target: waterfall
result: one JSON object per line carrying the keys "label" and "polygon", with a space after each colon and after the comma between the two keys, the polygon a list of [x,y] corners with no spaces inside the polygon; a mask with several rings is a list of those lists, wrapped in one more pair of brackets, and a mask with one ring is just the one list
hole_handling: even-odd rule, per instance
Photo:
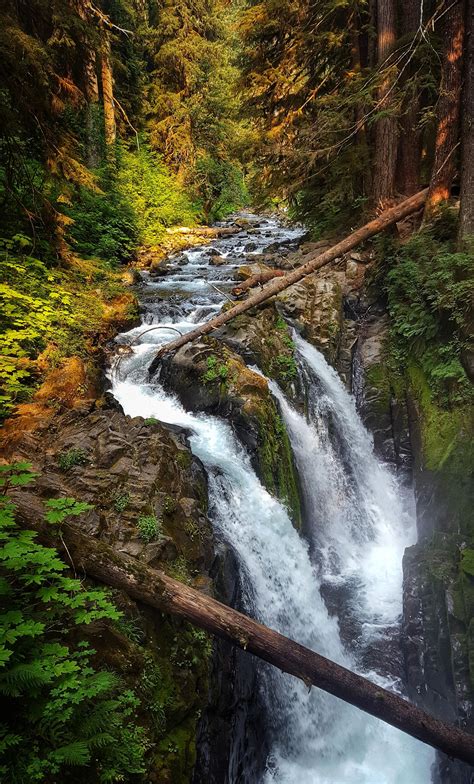
{"label": "waterfall", "polygon": [[[187,412],[174,396],[147,378],[147,368],[156,345],[171,338],[162,330],[142,336],[132,355],[121,360],[112,376],[113,392],[127,415],[154,418],[189,429],[191,450],[203,462],[209,478],[209,515],[217,535],[233,549],[238,558],[245,611],[260,621],[312,649],[387,686],[394,686],[395,677],[362,666],[363,658],[342,634],[345,618],[338,615],[324,597],[323,586],[343,586],[352,599],[344,603],[364,650],[369,650],[374,638],[385,640],[388,628],[397,624],[401,600],[401,555],[413,532],[395,481],[373,456],[371,440],[360,421],[353,402],[334,373],[317,352],[297,337],[300,365],[309,382],[309,416],[307,420],[291,407],[275,384],[270,385],[279,402],[288,430],[305,494],[306,507],[314,512],[309,519],[309,541],[296,531],[283,504],[269,494],[255,474],[248,455],[228,423],[214,416]],[[432,750],[316,688],[309,690],[298,680],[262,663],[261,684],[271,736],[271,751],[261,784],[428,784]],[[184,300],[175,317],[154,309],[153,322],[189,328],[202,316],[202,308],[216,301],[212,294],[203,298],[202,286],[194,285],[194,299],[186,299],[191,284],[184,286],[182,270],[175,281]],[[205,250],[190,254],[190,267],[204,267]],[[230,240],[221,241],[223,252],[231,252]],[[285,232],[273,221],[271,235]],[[233,253],[244,246],[237,236]],[[167,278],[167,289],[173,289],[173,279]],[[197,270],[186,272],[192,282]]]}

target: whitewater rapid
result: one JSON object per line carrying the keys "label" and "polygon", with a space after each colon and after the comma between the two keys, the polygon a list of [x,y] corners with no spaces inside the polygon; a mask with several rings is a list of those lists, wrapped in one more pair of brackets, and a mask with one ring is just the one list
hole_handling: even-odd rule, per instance
{"label": "whitewater rapid", "polygon": [[[227,422],[209,415],[186,412],[176,397],[148,378],[147,368],[157,346],[174,338],[166,326],[186,331],[221,308],[223,300],[206,282],[209,278],[224,292],[232,282],[232,273],[245,249],[245,235],[213,243],[230,263],[217,270],[209,265],[209,247],[187,252],[187,264],[181,264],[162,282],[147,281],[143,325],[118,339],[119,344],[136,340],[131,357],[122,357],[111,370],[112,392],[128,415],[154,418],[189,429],[191,449],[206,467],[209,483],[209,513],[217,538],[225,541],[237,554],[245,610],[258,620],[318,652],[389,687],[401,688],[395,677],[364,665],[364,654],[375,641],[384,644],[385,637],[400,622],[402,586],[401,561],[404,548],[414,539],[414,522],[394,477],[373,455],[372,440],[360,421],[353,401],[334,372],[317,351],[300,338],[296,338],[299,365],[308,387],[308,418],[295,411],[274,382],[269,384],[280,406],[292,444],[308,513],[306,539],[296,531],[284,506],[267,492],[254,472],[248,455]],[[429,784],[432,751],[398,731],[315,688],[308,690],[301,682],[266,665],[261,674],[271,751],[261,784]],[[343,590],[352,598],[345,608],[358,632],[351,646],[340,632],[346,618],[329,611],[321,590],[326,584]],[[258,246],[263,248],[276,240],[298,240],[298,230],[287,230],[275,221],[266,221]],[[165,327],[139,337],[148,323]],[[171,307],[163,298],[173,296]]]}

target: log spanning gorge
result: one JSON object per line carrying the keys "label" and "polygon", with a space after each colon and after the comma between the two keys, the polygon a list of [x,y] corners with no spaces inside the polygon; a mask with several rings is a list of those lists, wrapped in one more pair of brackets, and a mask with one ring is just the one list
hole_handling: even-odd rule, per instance
{"label": "log spanning gorge", "polygon": [[[372,439],[362,423],[353,397],[322,354],[295,332],[294,341],[298,383],[305,392],[305,407],[297,406],[274,380],[268,381],[291,445],[301,496],[303,522],[298,531],[284,503],[268,492],[253,466],[248,450],[229,421],[209,413],[187,410],[176,395],[161,383],[159,370],[153,378],[147,370],[158,348],[220,312],[235,282],[233,274],[247,256],[264,252],[270,245],[297,245],[304,233],[298,228],[288,228],[276,219],[245,214],[246,228],[168,260],[166,277],[145,277],[140,289],[143,325],[117,338],[118,344],[132,345],[132,354],[118,354],[110,372],[113,393],[127,415],[149,417],[186,429],[192,451],[207,470],[210,515],[216,542],[230,549],[237,565],[242,610],[249,616],[388,689],[404,694],[399,637],[402,608],[402,558],[405,548],[417,539],[412,494],[374,454]],[[254,661],[261,735],[264,739],[265,757],[259,770],[230,762],[226,780],[231,784],[430,784],[434,750],[351,706],[265,664]]]}

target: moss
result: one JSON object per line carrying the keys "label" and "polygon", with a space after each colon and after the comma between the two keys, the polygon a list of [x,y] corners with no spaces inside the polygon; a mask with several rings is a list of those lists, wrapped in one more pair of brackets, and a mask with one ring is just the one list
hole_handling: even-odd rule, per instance
{"label": "moss", "polygon": [[175,458],[177,463],[180,468],[186,469],[190,467],[192,462],[192,456],[189,450],[185,449],[180,449],[177,453]]}
{"label": "moss", "polygon": [[152,726],[154,741],[148,767],[162,784],[189,784],[196,757],[196,745],[197,724],[206,702],[210,659],[212,650],[210,639],[204,632],[195,629],[188,624],[160,616],[158,634],[155,639],[149,639],[144,654],[144,663],[139,684],[145,718]]}
{"label": "moss", "polygon": [[297,475],[289,438],[284,424],[278,413],[274,401],[270,398],[258,409],[257,418],[259,433],[259,446],[258,450],[261,478],[266,488],[286,505],[296,527],[300,528],[302,520],[301,502]]}
{"label": "moss", "polygon": [[443,409],[435,402],[422,369],[415,362],[411,362],[408,367],[408,375],[411,391],[420,411],[422,431],[422,444],[424,464],[429,470],[436,471],[448,469],[450,473],[464,473],[474,468],[474,448],[473,444],[474,426],[472,409],[463,406],[447,409]]}

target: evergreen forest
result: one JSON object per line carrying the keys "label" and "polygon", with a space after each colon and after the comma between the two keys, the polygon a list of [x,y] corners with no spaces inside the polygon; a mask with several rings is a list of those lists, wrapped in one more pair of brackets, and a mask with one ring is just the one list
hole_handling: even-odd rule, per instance
{"label": "evergreen forest", "polygon": [[2,0],[0,6],[0,726],[0,780],[6,784],[402,784],[471,784],[474,773],[474,300],[474,1],[464,0]]}

